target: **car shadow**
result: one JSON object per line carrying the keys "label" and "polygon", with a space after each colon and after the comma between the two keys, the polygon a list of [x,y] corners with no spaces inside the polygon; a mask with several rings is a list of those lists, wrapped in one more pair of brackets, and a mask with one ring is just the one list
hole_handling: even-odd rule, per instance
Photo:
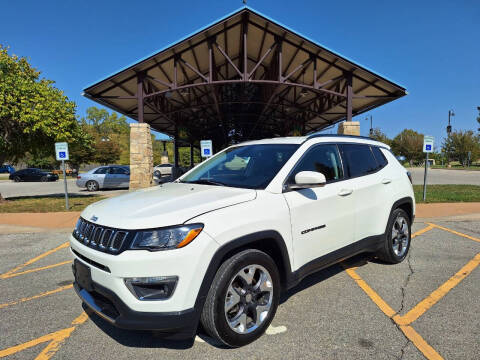
{"label": "car shadow", "polygon": [[[122,329],[116,327],[88,309],[83,303],[82,305],[90,319],[97,327],[114,340],[124,346],[142,348],[164,348],[176,350],[186,350],[192,348],[195,342],[195,338],[187,339],[174,339],[171,334],[166,334],[161,332],[151,331],[130,330]],[[291,297],[336,275],[345,271],[344,266],[337,264],[305,277],[299,284],[283,293],[280,299],[280,306],[284,303]],[[206,335],[200,322],[196,334],[199,340],[217,348],[225,349],[229,348]],[[362,266],[373,260],[372,254],[360,254],[348,260],[347,265]]]}

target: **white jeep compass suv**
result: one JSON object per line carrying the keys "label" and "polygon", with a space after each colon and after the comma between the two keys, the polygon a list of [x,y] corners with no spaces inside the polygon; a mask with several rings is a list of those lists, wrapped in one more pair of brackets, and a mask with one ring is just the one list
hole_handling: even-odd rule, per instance
{"label": "white jeep compass suv", "polygon": [[414,195],[408,174],[383,143],[360,137],[328,135],[314,135],[307,137],[278,138],[247,142],[229,147],[192,169],[174,182],[134,192],[92,204],[83,211],[70,240],[74,261],[75,289],[85,304],[104,319],[121,328],[158,330],[171,334],[194,337],[199,321],[211,336],[232,347],[242,346],[253,341],[263,334],[275,315],[281,292],[296,285],[307,275],[361,252],[373,252],[384,262],[397,263],[405,259],[410,245],[410,227],[415,215]]}

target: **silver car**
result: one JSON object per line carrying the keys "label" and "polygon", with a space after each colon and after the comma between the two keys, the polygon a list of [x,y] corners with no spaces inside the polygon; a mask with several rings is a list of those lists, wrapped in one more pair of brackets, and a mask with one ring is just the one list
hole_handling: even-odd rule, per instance
{"label": "silver car", "polygon": [[81,188],[85,188],[89,191],[96,191],[100,189],[113,188],[129,188],[130,174],[129,167],[120,165],[110,165],[108,166],[103,166],[95,168],[85,173],[78,175],[77,178],[76,185]]}

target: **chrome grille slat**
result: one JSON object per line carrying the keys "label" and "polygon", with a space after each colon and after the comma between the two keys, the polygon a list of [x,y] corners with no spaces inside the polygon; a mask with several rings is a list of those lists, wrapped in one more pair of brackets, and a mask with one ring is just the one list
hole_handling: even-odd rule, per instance
{"label": "chrome grille slat", "polygon": [[114,229],[94,224],[85,220],[80,218],[72,234],[74,238],[86,246],[105,252],[115,254],[119,253],[121,251],[129,233],[127,231]]}

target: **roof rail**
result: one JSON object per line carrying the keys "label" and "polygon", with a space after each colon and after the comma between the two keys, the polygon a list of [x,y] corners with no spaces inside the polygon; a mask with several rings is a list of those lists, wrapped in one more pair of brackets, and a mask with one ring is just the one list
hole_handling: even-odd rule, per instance
{"label": "roof rail", "polygon": [[307,136],[306,140],[319,137],[340,137],[351,138],[362,139],[366,140],[377,141],[378,143],[378,140],[373,139],[369,137],[353,135],[334,134],[313,134],[308,136]]}

